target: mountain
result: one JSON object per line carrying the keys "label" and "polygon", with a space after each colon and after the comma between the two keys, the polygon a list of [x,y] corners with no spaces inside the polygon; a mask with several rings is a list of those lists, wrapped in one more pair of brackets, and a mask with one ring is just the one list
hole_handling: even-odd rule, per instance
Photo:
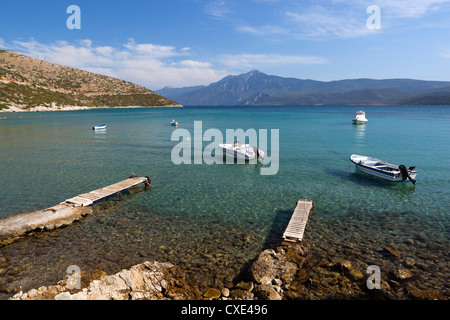
{"label": "mountain", "polygon": [[[409,79],[387,79],[383,80],[367,79],[350,79],[326,82],[313,80],[305,80],[293,78],[286,78],[265,74],[256,70],[247,73],[234,76],[228,76],[219,81],[206,86],[178,88],[166,88],[156,91],[184,105],[215,106],[272,105],[276,106],[287,105],[304,105],[327,104],[333,105],[348,104],[358,105],[363,104],[404,104],[409,101],[430,102],[443,101],[450,105],[450,99],[445,100],[442,90],[450,96],[450,82],[442,81],[428,81]],[[438,98],[432,100],[428,97]]]}
{"label": "mountain", "polygon": [[90,107],[163,106],[171,106],[180,104],[141,86],[125,81],[64,66],[38,59],[10,51],[0,50],[0,109],[9,109],[18,111],[30,109],[36,107],[73,107],[77,106]]}
{"label": "mountain", "polygon": [[420,94],[413,97],[407,98],[399,101],[399,104],[410,105],[450,105],[450,86],[448,87],[441,88],[434,90],[430,90],[425,92],[421,92]]}
{"label": "mountain", "polygon": [[170,99],[177,101],[177,98],[182,96],[192,91],[193,91],[204,88],[206,86],[195,86],[179,88],[173,88],[168,86],[164,88],[157,90],[157,93],[161,95],[166,96],[166,94],[170,94],[172,98]]}

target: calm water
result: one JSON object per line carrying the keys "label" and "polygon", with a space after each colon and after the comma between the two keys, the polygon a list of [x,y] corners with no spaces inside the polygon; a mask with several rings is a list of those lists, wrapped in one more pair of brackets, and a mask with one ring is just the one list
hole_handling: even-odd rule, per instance
{"label": "calm water", "polygon": [[[50,207],[66,199],[126,179],[133,171],[139,175],[149,175],[152,181],[151,190],[126,197],[122,200],[97,206],[96,213],[69,227],[0,249],[0,253],[7,257],[12,271],[3,280],[3,286],[33,287],[50,284],[62,278],[68,265],[77,264],[85,271],[101,267],[109,273],[145,260],[169,261],[199,273],[207,270],[221,275],[208,279],[208,286],[215,281],[230,281],[264,248],[277,243],[289,219],[297,199],[312,199],[316,206],[307,228],[305,241],[323,251],[326,244],[335,248],[351,244],[371,252],[354,263],[364,265],[370,259],[382,259],[376,253],[385,246],[394,246],[411,254],[423,252],[437,254],[443,260],[434,263],[427,280],[443,284],[438,290],[446,294],[448,283],[448,266],[450,187],[450,107],[421,106],[364,107],[369,123],[361,126],[352,125],[351,120],[358,107],[311,107],[211,108],[94,110],[71,112],[4,114],[8,118],[0,121],[0,218],[26,211]],[[171,141],[171,134],[176,129],[168,124],[173,119],[179,120],[180,128],[187,129],[193,134],[194,121],[202,120],[203,129],[216,128],[225,133],[225,129],[279,129],[280,160],[278,174],[271,176],[260,175],[262,164],[230,165],[174,165],[171,160],[171,150],[178,142]],[[358,172],[347,158],[353,153],[373,156],[394,163],[417,167],[417,184],[385,182]],[[103,123],[108,125],[106,132],[94,132],[90,127]]]}

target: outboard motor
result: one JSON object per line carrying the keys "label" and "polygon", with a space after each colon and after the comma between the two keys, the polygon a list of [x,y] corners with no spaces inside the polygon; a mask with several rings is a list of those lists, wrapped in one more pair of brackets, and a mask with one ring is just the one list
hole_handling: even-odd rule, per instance
{"label": "outboard motor", "polygon": [[260,155],[259,153],[259,149],[257,147],[253,147],[253,150],[256,156],[256,159],[259,159]]}
{"label": "outboard motor", "polygon": [[414,169],[416,167],[412,167],[409,170],[405,167],[407,166],[401,165],[399,167],[400,172],[402,176],[402,180],[404,181],[408,179],[414,184],[415,184],[415,180],[412,179],[409,174],[409,171],[412,168]]}
{"label": "outboard motor", "polygon": [[400,165],[399,168],[400,172],[402,176],[402,180],[404,181],[404,180],[408,179],[409,175],[408,171],[405,165]]}

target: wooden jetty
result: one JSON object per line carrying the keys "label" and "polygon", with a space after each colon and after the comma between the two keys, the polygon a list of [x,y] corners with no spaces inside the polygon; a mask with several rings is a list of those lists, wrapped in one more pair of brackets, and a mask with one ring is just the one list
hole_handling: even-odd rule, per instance
{"label": "wooden jetty", "polygon": [[27,212],[9,217],[0,220],[0,246],[8,244],[25,235],[37,230],[49,231],[64,226],[69,225],[87,215],[93,213],[91,205],[98,201],[103,200],[112,195],[119,195],[126,190],[144,183],[145,187],[150,186],[150,177],[138,177],[133,174],[130,178],[106,187],[95,190],[69,199],[55,206],[42,210]]}
{"label": "wooden jetty", "polygon": [[77,196],[66,200],[62,203],[70,204],[74,206],[89,206],[96,202],[113,195],[120,195],[121,191],[128,189],[143,183],[150,186],[150,182],[148,177],[131,177],[127,179],[109,186],[105,187],[86,193]]}
{"label": "wooden jetty", "polygon": [[294,211],[290,221],[283,235],[283,240],[293,242],[302,241],[304,233],[305,228],[310,214],[313,209],[314,205],[313,201],[309,200],[298,200]]}

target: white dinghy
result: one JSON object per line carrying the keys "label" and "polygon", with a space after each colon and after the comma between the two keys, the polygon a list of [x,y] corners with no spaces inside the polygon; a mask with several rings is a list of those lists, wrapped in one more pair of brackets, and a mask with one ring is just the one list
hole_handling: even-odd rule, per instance
{"label": "white dinghy", "polygon": [[238,139],[232,144],[219,144],[219,146],[223,151],[225,155],[231,156],[237,159],[251,160],[256,159],[260,160],[264,160],[264,152],[256,147],[253,147],[248,144],[242,144]]}
{"label": "white dinghy", "polygon": [[370,175],[394,182],[410,181],[415,185],[417,172],[414,167],[407,167],[403,165],[398,166],[393,164],[388,163],[379,159],[361,155],[353,154],[350,157],[350,161],[353,162],[358,169],[363,172]]}

